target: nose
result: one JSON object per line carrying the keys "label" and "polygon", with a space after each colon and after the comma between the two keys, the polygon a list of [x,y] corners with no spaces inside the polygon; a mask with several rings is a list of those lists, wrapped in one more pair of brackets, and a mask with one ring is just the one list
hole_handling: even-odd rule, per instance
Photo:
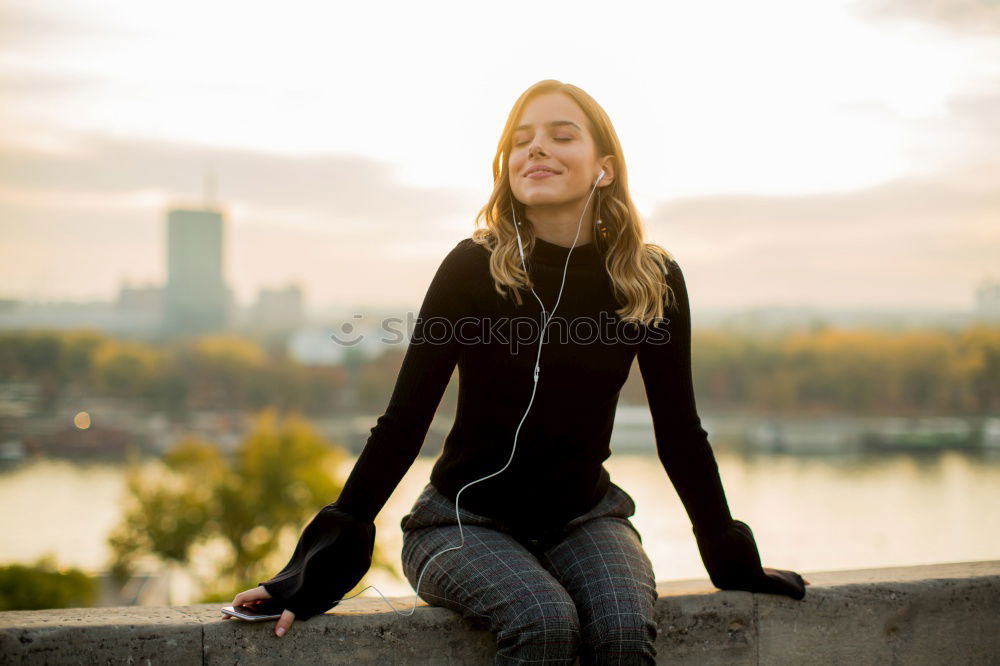
{"label": "nose", "polygon": [[544,149],[541,144],[538,138],[536,137],[529,146],[529,158],[533,158],[536,154],[544,156],[546,154]]}

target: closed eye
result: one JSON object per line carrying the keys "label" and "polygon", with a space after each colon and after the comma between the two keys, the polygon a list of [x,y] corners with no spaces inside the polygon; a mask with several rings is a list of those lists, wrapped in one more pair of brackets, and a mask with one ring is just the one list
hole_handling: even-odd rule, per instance
{"label": "closed eye", "polygon": [[[565,142],[572,141],[574,137],[554,137],[554,141]],[[528,139],[522,141],[514,142],[514,146],[518,147],[529,143]]]}

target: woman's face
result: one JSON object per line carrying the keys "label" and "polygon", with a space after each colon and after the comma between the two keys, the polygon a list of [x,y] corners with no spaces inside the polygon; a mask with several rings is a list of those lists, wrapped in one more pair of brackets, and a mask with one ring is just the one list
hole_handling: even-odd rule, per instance
{"label": "woman's face", "polygon": [[588,122],[583,112],[569,96],[556,92],[537,95],[525,105],[512,136],[508,162],[510,185],[515,198],[528,208],[539,206],[571,207],[575,210],[581,210],[601,169],[597,148],[588,128]]}

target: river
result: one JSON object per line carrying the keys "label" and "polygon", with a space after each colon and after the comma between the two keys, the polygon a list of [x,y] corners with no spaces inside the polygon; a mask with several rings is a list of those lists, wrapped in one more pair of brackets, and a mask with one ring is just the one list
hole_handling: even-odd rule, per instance
{"label": "river", "polygon": [[[732,514],[753,527],[765,566],[795,570],[799,572],[1000,559],[1000,460],[953,451],[927,456],[896,455],[846,458],[757,455],[750,457],[723,451],[716,454]],[[106,463],[83,464],[57,460],[42,460],[0,473],[0,563],[29,562],[48,553],[62,566],[77,566],[94,573],[105,570],[109,552],[105,536],[119,520],[125,490],[123,465]],[[706,577],[687,516],[656,456],[616,453],[605,464],[613,480],[632,495],[638,507],[632,521],[640,532],[658,580]],[[399,523],[428,480],[433,458],[417,458],[377,519],[379,544],[398,567],[401,542]],[[373,569],[368,580],[388,597],[414,594],[408,583]],[[192,602],[195,592],[182,586],[174,594],[174,603]],[[368,588],[362,596],[378,597],[376,590]],[[344,464],[347,473],[355,459]]]}

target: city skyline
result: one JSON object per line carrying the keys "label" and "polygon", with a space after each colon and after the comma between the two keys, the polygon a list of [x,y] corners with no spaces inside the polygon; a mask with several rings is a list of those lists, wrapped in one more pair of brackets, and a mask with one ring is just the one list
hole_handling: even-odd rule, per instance
{"label": "city skyline", "polygon": [[[707,3],[681,8],[623,7],[614,31],[598,31],[604,20],[594,4],[525,6],[488,21],[457,4],[442,4],[452,19],[431,25],[400,4],[396,21],[382,22],[359,6],[327,17],[321,4],[293,3],[281,15],[240,5],[240,29],[220,31],[237,5],[184,3],[153,9],[87,0],[69,7],[46,1],[0,8],[0,298],[113,300],[121,284],[163,284],[166,279],[163,221],[169,208],[202,205],[205,174],[214,174],[213,205],[224,211],[231,227],[224,275],[240,303],[250,303],[261,288],[300,284],[311,307],[418,305],[443,255],[472,230],[473,217],[489,195],[489,163],[507,111],[519,92],[539,78],[560,78],[589,90],[608,111],[624,143],[633,193],[646,223],[647,238],[676,254],[686,271],[694,309],[797,305],[825,307],[973,308],[976,290],[991,274],[1000,246],[1000,131],[1000,46],[997,10],[982,2],[950,15],[920,3]],[[332,19],[355,26],[336,41],[321,38]],[[477,44],[513,39],[499,54]],[[580,41],[599,33],[599,49]]]}

